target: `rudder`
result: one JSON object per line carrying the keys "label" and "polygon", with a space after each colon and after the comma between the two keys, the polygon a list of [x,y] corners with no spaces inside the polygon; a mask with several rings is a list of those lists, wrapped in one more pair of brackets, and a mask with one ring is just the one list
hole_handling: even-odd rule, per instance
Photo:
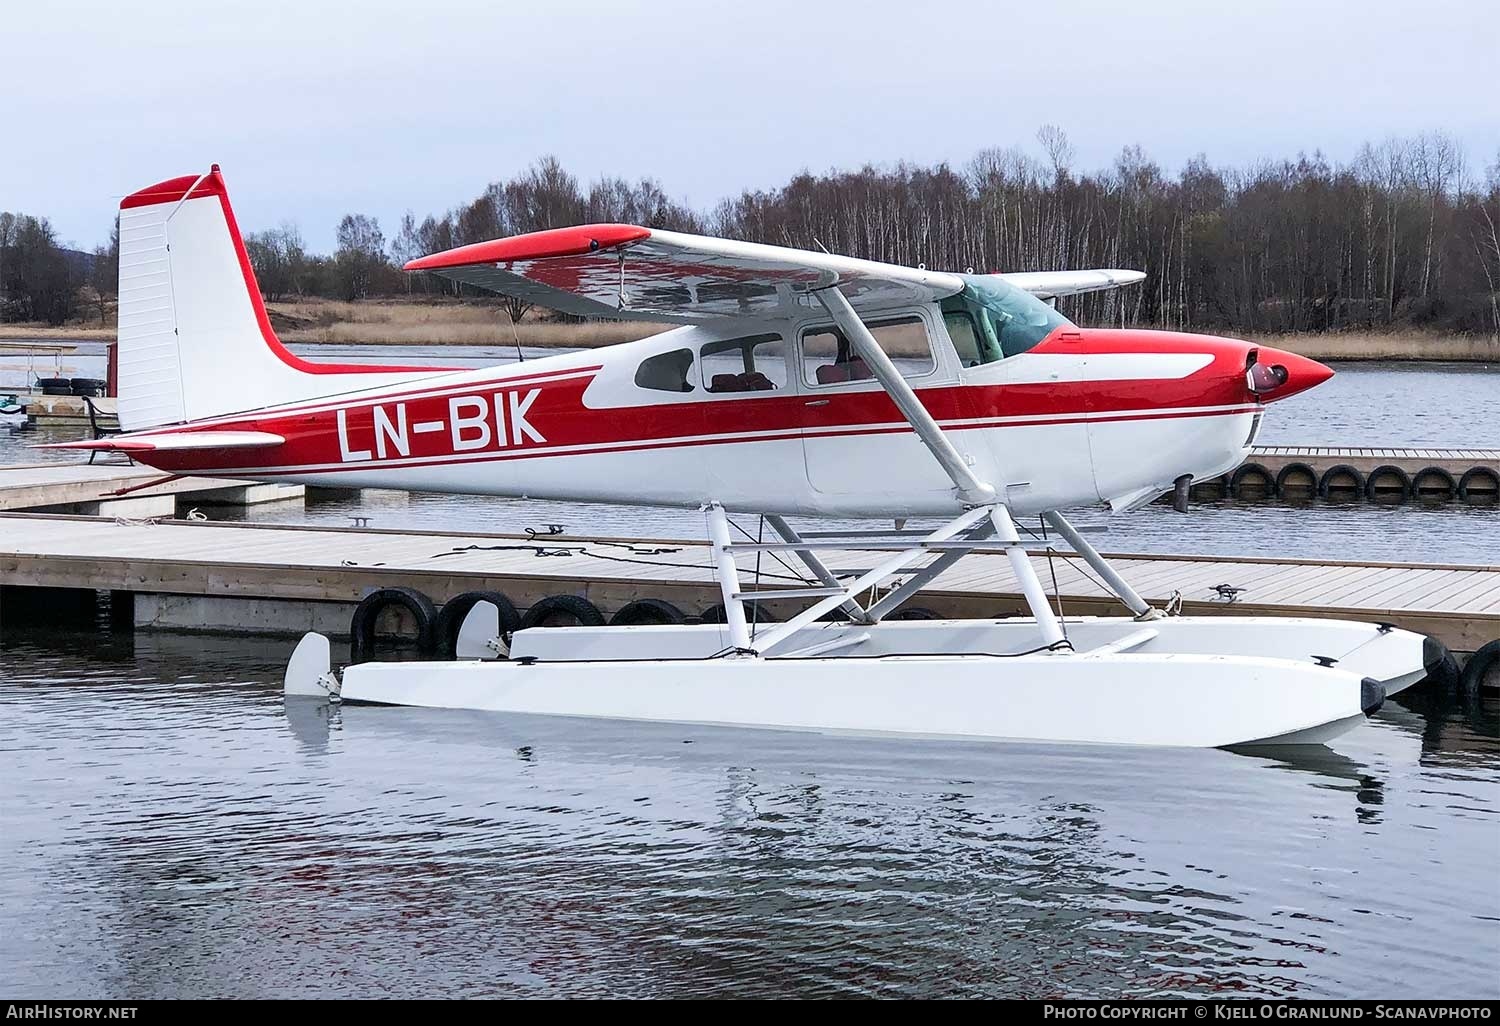
{"label": "rudder", "polygon": [[131,194],[121,201],[119,283],[119,419],[127,432],[395,383],[443,371],[439,368],[319,364],[302,360],[284,348],[272,330],[217,164],[207,174],[170,179]]}

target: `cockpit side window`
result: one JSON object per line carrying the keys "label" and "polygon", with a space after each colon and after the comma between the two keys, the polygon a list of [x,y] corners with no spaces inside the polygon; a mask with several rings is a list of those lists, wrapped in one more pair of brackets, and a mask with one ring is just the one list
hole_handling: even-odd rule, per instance
{"label": "cockpit side window", "polygon": [[989,362],[998,357],[988,356],[981,346],[979,333],[972,316],[966,309],[944,310],[944,321],[950,338],[959,357],[961,367],[972,367]]}
{"label": "cockpit side window", "polygon": [[950,336],[964,366],[990,363],[1027,352],[1049,336],[1056,328],[1071,323],[1049,304],[995,276],[962,275],[966,287],[958,294],[944,299],[941,305]]}
{"label": "cockpit side window", "polygon": [[693,351],[689,349],[679,349],[650,357],[644,360],[637,369],[634,379],[635,384],[641,388],[662,391],[684,393],[694,391],[694,386],[688,378],[694,359]]}

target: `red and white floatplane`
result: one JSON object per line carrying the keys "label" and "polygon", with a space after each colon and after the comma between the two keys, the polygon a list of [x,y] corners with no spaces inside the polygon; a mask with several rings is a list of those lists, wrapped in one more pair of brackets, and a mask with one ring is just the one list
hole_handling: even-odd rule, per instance
{"label": "red and white floatplane", "polygon": [[[964,275],[619,224],[581,225],[481,243],[413,260],[407,267],[578,315],[674,322],[683,325],[645,340],[479,370],[310,363],[288,353],[272,332],[218,168],[141,189],[120,204],[119,415],[126,434],[69,446],[121,451],[172,474],[704,509],[726,623],[531,629],[500,639],[494,607],[481,602],[463,626],[465,644],[492,657],[426,662],[369,662],[333,670],[326,638],[308,634],[287,667],[288,693],[400,705],[923,737],[1200,746],[1324,741],[1356,725],[1389,695],[1424,676],[1422,636],[1383,625],[1327,619],[1172,616],[1148,605],[1070,523],[1064,511],[1101,505],[1123,512],[1232,469],[1245,457],[1270,403],[1318,385],[1332,372],[1313,360],[1244,341],[1195,334],[1085,328],[1070,323],[1047,300],[1139,282],[1141,272],[1106,270]],[[986,620],[893,620],[891,615],[968,551],[1003,547],[1032,615]],[[1129,616],[1059,620],[1032,565],[1016,519],[1040,516],[1115,593]],[[785,517],[946,518],[937,529],[799,535]],[[805,588],[746,591],[740,563],[765,551],[802,561]],[[753,624],[747,602],[804,599],[802,611],[777,624]],[[729,512],[762,515],[777,540],[741,543],[732,537]],[[819,555],[837,549],[879,553],[872,567],[839,575]]]}

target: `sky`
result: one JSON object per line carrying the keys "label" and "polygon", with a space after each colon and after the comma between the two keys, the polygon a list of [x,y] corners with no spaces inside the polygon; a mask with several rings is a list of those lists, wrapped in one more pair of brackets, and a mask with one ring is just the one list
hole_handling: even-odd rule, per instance
{"label": "sky", "polygon": [[584,181],[606,174],[657,178],[669,194],[704,210],[745,188],[774,188],[795,173],[907,161],[961,165],[982,148],[1019,145],[1038,153],[1036,129],[1049,122],[1067,131],[1082,169],[1106,167],[1124,145],[1139,144],[1170,172],[1200,151],[1219,167],[1319,150],[1335,161],[1350,160],[1363,142],[1442,129],[1459,139],[1476,173],[1500,155],[1500,63],[1492,0],[1249,0],[1214,5],[1190,0],[1057,0],[950,5],[870,0],[861,3],[554,0],[447,0],[441,3],[202,0],[52,0],[6,4],[0,22],[0,207],[49,217],[63,240],[87,249],[105,240],[120,197],[150,183],[221,164],[241,226],[250,232],[291,220],[314,250],[330,250],[337,221],[346,211],[377,215],[389,238],[402,212],[442,213],[550,153]]}

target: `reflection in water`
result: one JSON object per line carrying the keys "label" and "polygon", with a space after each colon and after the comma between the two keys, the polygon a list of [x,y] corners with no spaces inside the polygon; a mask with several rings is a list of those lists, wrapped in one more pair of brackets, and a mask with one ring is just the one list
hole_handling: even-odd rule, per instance
{"label": "reflection in water", "polygon": [[34,994],[229,995],[842,995],[1497,994],[1492,968],[1500,949],[1492,858],[1500,832],[1500,702],[1428,710],[1395,704],[1330,748],[1229,752],[931,743],[441,711],[283,703],[277,690],[285,643],[152,635],[114,645],[7,633],[0,733],[5,762],[0,859],[0,962],[18,988]]}
{"label": "reflection in water", "polygon": [[[1251,554],[1318,559],[1336,551],[1344,559],[1470,563],[1485,562],[1500,524],[1500,507],[1468,507],[1459,503],[1386,505],[1318,501],[1286,504],[1230,501],[1196,502],[1186,518],[1159,504],[1121,517],[1087,510],[1074,517],[1081,524],[1106,530],[1092,539],[1104,551],[1224,555]],[[1470,364],[1358,363],[1337,365],[1338,375],[1320,388],[1275,405],[1268,414],[1260,441],[1266,444],[1444,446],[1499,446],[1500,400],[1496,369]],[[349,527],[357,515],[374,528],[516,532],[545,523],[560,523],[576,534],[704,538],[703,517],[693,512],[428,494],[367,491],[356,498],[239,508],[205,508],[215,518]],[[0,464],[79,459],[75,453],[25,449],[29,442],[65,440],[82,436],[82,427],[53,427],[16,435],[0,429]],[[475,367],[511,360],[512,353],[473,347],[410,346],[374,350],[377,358],[445,362]],[[367,347],[297,347],[319,359],[355,359],[372,354]],[[75,360],[83,369],[104,358],[99,343],[83,343]]]}
{"label": "reflection in water", "polygon": [[[1075,511],[1069,517],[1080,526],[1097,530],[1090,538],[1102,551],[1125,553],[1244,555],[1321,559],[1336,551],[1341,559],[1470,563],[1485,562],[1500,524],[1500,506],[1354,504],[1322,501],[1298,504],[1229,501],[1195,502],[1189,515],[1180,515],[1164,504],[1113,517],[1102,510]],[[697,511],[506,499],[485,496],[368,490],[348,496],[299,503],[203,509],[211,518],[266,523],[304,523],[333,528],[349,528],[357,515],[374,529],[471,531],[479,533],[519,533],[556,524],[575,537],[656,537],[694,540],[707,537],[703,515]],[[795,525],[819,530],[870,527],[870,522],[790,519]],[[753,516],[734,517],[753,534],[758,531]],[[1040,534],[1038,520],[1027,517],[1021,525]],[[910,526],[937,526],[940,521],[913,519]]]}
{"label": "reflection in water", "polygon": [[[8,628],[0,638],[0,965],[14,990],[43,996],[796,995],[1142,996],[1159,994],[1499,996],[1500,898],[1493,867],[1500,836],[1500,698],[1453,699],[1406,692],[1333,746],[1230,752],[927,743],[467,713],[283,703],[278,682],[290,644],[239,638],[45,635]],[[1215,505],[1184,518],[1156,508],[1117,521],[1101,545],[1119,549],[1472,561],[1491,549],[1497,511]],[[1500,392],[1483,372],[1347,367],[1327,387],[1279,406],[1263,438],[1270,443],[1495,445],[1470,431],[1500,423]],[[372,526],[505,530],[556,520],[585,533],[641,533],[639,512],[418,496],[377,507]],[[665,513],[648,530],[702,537],[701,519]],[[348,524],[346,507],[252,513]],[[0,462],[36,459],[0,436]]]}

